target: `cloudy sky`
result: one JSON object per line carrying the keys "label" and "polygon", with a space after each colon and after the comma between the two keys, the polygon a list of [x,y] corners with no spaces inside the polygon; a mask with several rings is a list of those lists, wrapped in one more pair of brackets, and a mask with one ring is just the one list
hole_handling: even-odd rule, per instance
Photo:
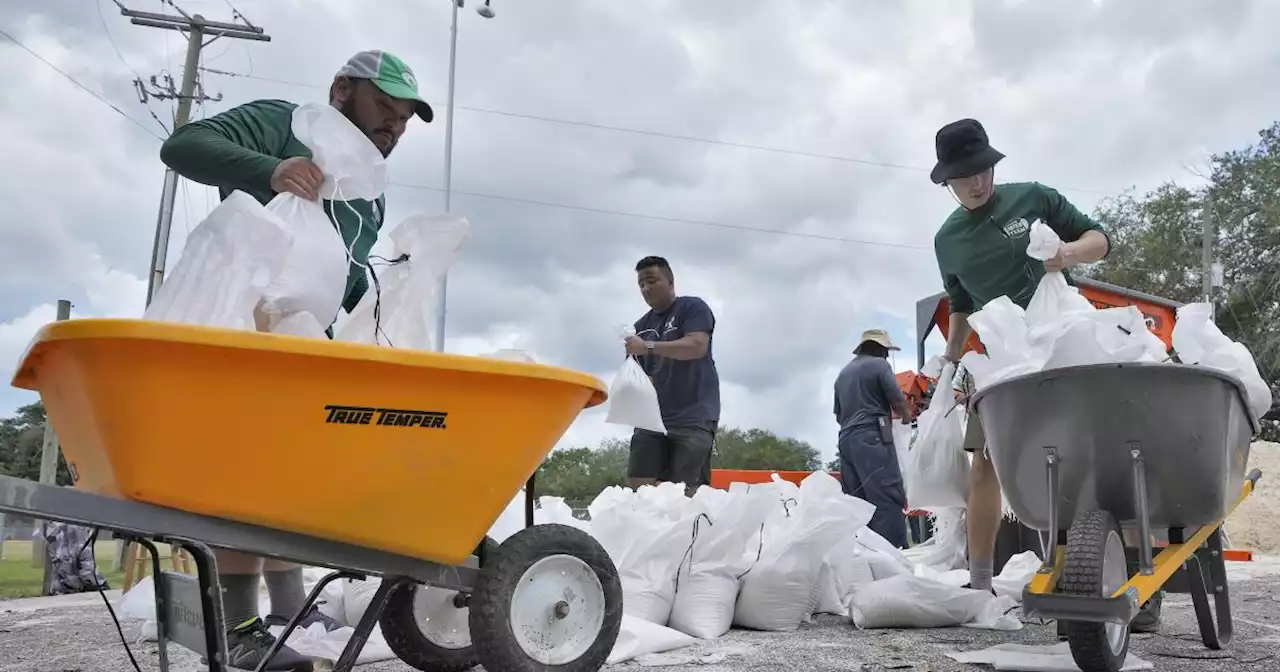
{"label": "cloudy sky", "polygon": [[[485,21],[468,0],[459,27],[453,209],[472,221],[473,234],[450,278],[447,349],[470,355],[518,345],[546,361],[612,378],[621,351],[616,329],[643,314],[631,267],[648,253],[669,258],[681,293],[702,296],[716,312],[715,353],[723,383],[724,425],[765,427],[835,453],[830,384],[861,329],[886,326],[901,343],[914,341],[914,301],[941,289],[930,239],[955,202],[927,179],[936,128],[959,117],[978,117],[1007,158],[996,174],[1001,181],[1036,180],[1057,188],[1086,212],[1108,195],[1184,179],[1213,152],[1245,145],[1280,114],[1280,4],[1266,0],[1086,0],[1034,2],[703,0],[492,0],[497,17]],[[139,103],[131,80],[164,72],[180,78],[185,40],[175,32],[132,26],[109,0],[8,0],[0,28],[27,49],[0,35],[0,361],[11,367],[38,326],[53,319],[56,299],[71,299],[75,316],[140,316],[163,170],[156,154],[173,112],[168,102]],[[387,221],[441,211],[449,26],[449,0],[233,0],[231,4],[274,38],[268,43],[220,40],[206,48],[202,66],[238,76],[202,72],[206,92],[224,97],[197,110],[200,117],[258,97],[321,102],[333,73],[355,51],[380,47],[406,59],[438,112],[437,124],[413,124],[392,158]],[[187,234],[217,202],[212,189],[185,182],[179,191],[169,260],[176,262]],[[589,445],[628,431],[604,424],[599,410],[583,414],[564,442]],[[179,6],[218,21],[233,18],[225,0],[187,0]],[[28,392],[0,391],[0,411],[34,400]],[[173,12],[158,0],[129,0],[133,9]]]}

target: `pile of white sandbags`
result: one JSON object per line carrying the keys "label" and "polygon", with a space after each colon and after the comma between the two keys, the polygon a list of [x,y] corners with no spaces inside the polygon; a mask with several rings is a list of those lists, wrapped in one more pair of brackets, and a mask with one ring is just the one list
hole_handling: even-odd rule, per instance
{"label": "pile of white sandbags", "polygon": [[[624,630],[610,663],[687,646],[698,639],[716,639],[734,627],[771,631],[793,631],[819,614],[845,615],[858,628],[963,626],[1015,630],[1021,623],[1010,613],[1039,561],[1031,554],[1009,565],[998,581],[1006,588],[1000,597],[966,588],[964,515],[961,508],[940,509],[936,519],[937,533],[930,541],[903,552],[866,527],[875,509],[868,502],[843,494],[838,480],[824,472],[816,472],[797,485],[777,477],[768,484],[735,484],[727,491],[703,486],[690,498],[679,484],[606,489],[589,506],[590,521],[577,518],[561,498],[541,497],[535,510],[535,524],[565,523],[586,531],[599,541],[616,565],[623,587]],[[500,542],[524,526],[524,493],[518,494],[490,531],[490,536]]]}
{"label": "pile of white sandbags", "polygon": [[[979,389],[1016,376],[1050,369],[1093,364],[1137,362],[1173,362],[1164,343],[1150,331],[1141,312],[1134,306],[1098,309],[1068,283],[1061,272],[1045,272],[1026,311],[1005,296],[997,297],[967,319],[986,349],[986,353],[968,352],[961,360]],[[1245,346],[1227,339],[1211,320],[1211,307],[1207,304],[1188,304],[1178,309],[1173,336],[1174,349],[1180,363],[1207,366],[1235,375],[1244,383],[1255,420],[1270,408],[1273,394],[1259,373],[1254,358]],[[1064,244],[1050,227],[1038,220],[1032,226],[1028,255],[1044,261],[1055,256]]]}

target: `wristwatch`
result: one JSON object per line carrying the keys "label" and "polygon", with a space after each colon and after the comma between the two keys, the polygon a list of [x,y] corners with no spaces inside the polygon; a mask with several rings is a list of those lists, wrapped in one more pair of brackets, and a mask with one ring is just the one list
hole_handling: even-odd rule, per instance
{"label": "wristwatch", "polygon": [[645,341],[645,345],[647,352],[651,354],[654,352],[655,342],[653,341]]}

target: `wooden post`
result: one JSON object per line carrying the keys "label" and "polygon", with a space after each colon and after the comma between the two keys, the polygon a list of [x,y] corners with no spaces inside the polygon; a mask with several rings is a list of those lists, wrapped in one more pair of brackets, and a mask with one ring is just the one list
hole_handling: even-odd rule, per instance
{"label": "wooden post", "polygon": [[[57,468],[60,451],[60,447],[56,435],[51,425],[48,421],[46,408],[46,417],[41,457],[41,465],[39,477],[39,482],[43,485],[56,485]],[[45,540],[42,534],[33,540],[32,551],[32,567],[44,567],[44,584],[47,589],[51,567],[46,552]],[[72,305],[69,300],[58,300],[56,319],[62,321],[69,319]],[[44,521],[36,521],[37,529],[43,530]]]}

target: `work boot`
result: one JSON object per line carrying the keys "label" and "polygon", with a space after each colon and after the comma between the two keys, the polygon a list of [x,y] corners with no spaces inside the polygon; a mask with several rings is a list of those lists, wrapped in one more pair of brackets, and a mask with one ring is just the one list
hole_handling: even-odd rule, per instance
{"label": "work boot", "polygon": [[1142,606],[1139,612],[1130,624],[1130,631],[1136,633],[1151,633],[1158,630],[1161,620],[1161,610],[1164,591],[1160,590],[1153,595],[1149,601]]}
{"label": "work boot", "polygon": [[[322,624],[326,632],[332,632],[346,626],[321,612],[316,603],[312,605],[304,616],[300,619],[297,628],[304,629],[315,623]],[[268,627],[278,626],[283,627],[287,626],[291,616],[285,616],[272,614],[265,617],[265,622]]]}
{"label": "work boot", "polygon": [[[277,640],[269,631],[264,621],[258,617],[238,625],[227,632],[227,642],[228,666],[235,669],[254,670],[265,657]],[[304,657],[285,645],[273,656],[264,669],[274,671],[303,672],[312,672],[313,668],[311,659]]]}

